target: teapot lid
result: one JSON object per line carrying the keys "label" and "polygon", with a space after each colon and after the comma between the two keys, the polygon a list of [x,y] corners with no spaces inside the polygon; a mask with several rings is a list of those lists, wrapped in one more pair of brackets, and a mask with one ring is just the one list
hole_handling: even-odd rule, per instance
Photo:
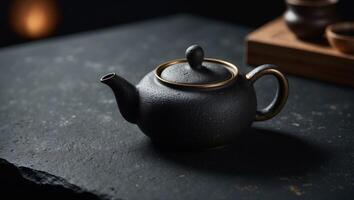
{"label": "teapot lid", "polygon": [[238,73],[237,67],[232,64],[222,60],[209,58],[204,58],[204,52],[202,48],[198,45],[193,45],[188,47],[186,51],[186,59],[179,59],[170,61],[162,64],[156,68],[155,72],[155,76],[162,82],[169,85],[188,87],[201,88],[209,88],[220,87],[227,84],[235,79]]}

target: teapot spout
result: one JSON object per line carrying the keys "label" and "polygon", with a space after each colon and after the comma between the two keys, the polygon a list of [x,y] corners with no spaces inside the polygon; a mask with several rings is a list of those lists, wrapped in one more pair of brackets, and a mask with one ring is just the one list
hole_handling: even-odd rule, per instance
{"label": "teapot spout", "polygon": [[136,87],[124,79],[120,77],[114,73],[109,73],[101,78],[100,81],[105,84],[109,86],[113,91],[118,105],[118,107],[123,117],[128,121],[132,123],[136,123],[137,121],[138,105],[139,95],[137,90]]}

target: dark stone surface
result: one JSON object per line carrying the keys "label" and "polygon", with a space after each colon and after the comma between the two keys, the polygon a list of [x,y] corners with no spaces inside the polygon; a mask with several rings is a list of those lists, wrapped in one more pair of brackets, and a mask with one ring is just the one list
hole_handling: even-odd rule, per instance
{"label": "dark stone surface", "polygon": [[[162,62],[179,57],[188,45],[198,43],[204,47],[207,55],[230,61],[240,67],[241,71],[246,72],[251,70],[243,64],[244,38],[249,29],[235,25],[186,16],[178,16],[161,20],[152,21],[100,31],[7,48],[0,50],[0,156],[14,163],[50,173],[59,176],[80,187],[123,199],[343,199],[353,199],[354,174],[354,89],[289,76],[290,90],[289,100],[283,111],[272,120],[254,124],[252,129],[237,147],[197,152],[176,152],[155,148],[137,127],[125,121],[117,110],[116,103],[110,89],[98,81],[101,75],[113,71],[135,84],[148,72]],[[269,102],[273,96],[275,83],[273,79],[265,78],[257,82],[256,88],[261,106]]]}
{"label": "dark stone surface", "polygon": [[25,167],[19,167],[3,159],[0,159],[0,171],[2,175],[0,181],[1,194],[1,198],[10,199],[37,199],[42,200],[49,199],[60,200],[64,199],[73,200],[104,200],[109,198],[103,195],[99,196],[84,190],[77,186],[69,183],[64,179],[44,172]]}

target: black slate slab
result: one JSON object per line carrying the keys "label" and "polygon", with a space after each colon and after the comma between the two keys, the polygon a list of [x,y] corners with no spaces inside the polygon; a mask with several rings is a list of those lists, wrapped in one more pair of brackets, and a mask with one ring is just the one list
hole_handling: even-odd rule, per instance
{"label": "black slate slab", "polygon": [[[117,109],[113,95],[109,88],[99,83],[100,76],[112,70],[134,83],[162,62],[172,59],[183,57],[185,48],[192,43],[198,43],[204,47],[206,56],[228,60],[238,65],[243,73],[251,69],[243,65],[244,37],[251,30],[247,28],[191,16],[179,15],[168,18],[48,40],[7,48],[0,50],[0,157],[15,163],[59,176],[84,189],[109,195],[113,198],[132,199],[353,199],[354,191],[354,89],[289,76],[290,94],[288,102],[284,110],[272,120],[254,124],[252,129],[237,147],[218,149],[200,152],[173,152],[154,147],[136,126],[124,121]],[[256,85],[260,106],[265,105],[273,97],[275,83],[273,79],[264,78]]]}
{"label": "black slate slab", "polygon": [[29,199],[48,200],[46,199],[60,200],[64,199],[69,200],[104,200],[109,198],[103,195],[99,196],[84,190],[77,186],[69,183],[64,179],[44,172],[25,167],[19,167],[3,159],[0,159],[0,171],[2,175],[0,181],[1,194],[0,195],[1,199]]}

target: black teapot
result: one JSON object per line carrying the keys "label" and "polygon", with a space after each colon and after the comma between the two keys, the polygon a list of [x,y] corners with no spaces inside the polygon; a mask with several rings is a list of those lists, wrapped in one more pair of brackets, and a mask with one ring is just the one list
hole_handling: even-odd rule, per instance
{"label": "black teapot", "polygon": [[[161,64],[153,71],[149,73],[135,86],[113,72],[102,77],[100,81],[106,84],[113,90],[122,116],[128,121],[138,125],[145,134],[150,137],[153,142],[179,148],[207,148],[230,144],[236,141],[241,134],[247,131],[253,121],[261,121],[269,119],[278,114],[283,107],[288,97],[288,82],[282,73],[278,71],[274,65],[261,65],[245,75],[240,74],[236,66],[226,61],[210,58],[204,58],[204,50],[199,45],[192,45],[186,51],[186,59],[177,59]],[[262,76],[269,74],[274,75],[279,84],[275,98],[266,108],[257,111],[257,101],[253,83]]]}

